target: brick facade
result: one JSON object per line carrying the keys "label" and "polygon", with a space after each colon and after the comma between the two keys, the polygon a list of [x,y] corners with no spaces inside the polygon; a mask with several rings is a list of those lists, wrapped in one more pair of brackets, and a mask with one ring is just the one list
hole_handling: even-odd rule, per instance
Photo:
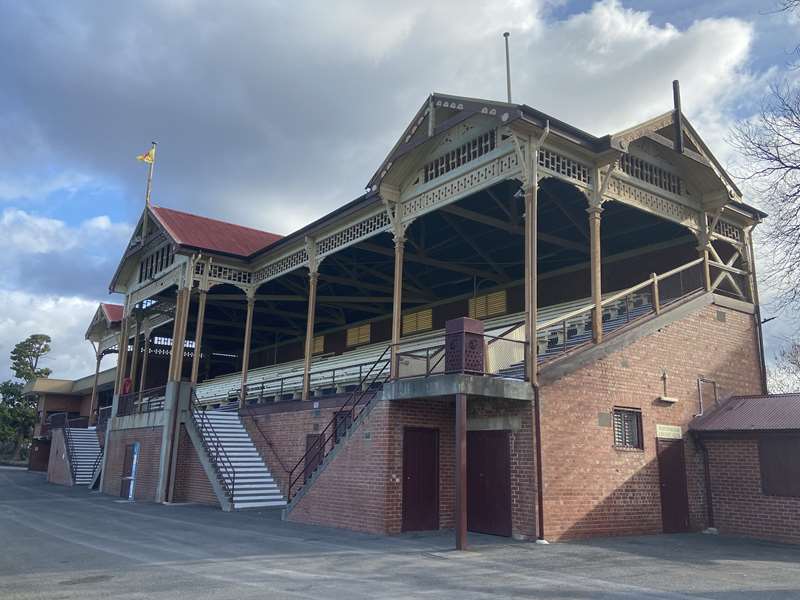
{"label": "brick facade", "polygon": [[156,497],[159,475],[159,465],[162,435],[162,427],[142,428],[110,431],[105,447],[106,459],[105,467],[106,472],[103,478],[103,492],[110,495],[119,496],[121,489],[123,464],[126,446],[135,442],[140,442],[140,448],[134,494],[134,500],[151,502],[156,501]]}
{"label": "brick facade", "polygon": [[762,491],[758,444],[758,440],[753,437],[740,436],[728,439],[707,439],[705,443],[708,450],[715,525],[721,534],[740,535],[783,542],[800,543],[800,497],[765,496]]}
{"label": "brick facade", "polygon": [[[711,305],[627,346],[603,359],[572,372],[560,379],[541,387],[543,471],[546,539],[555,540],[601,535],[644,534],[662,532],[659,476],[656,449],[656,424],[681,426],[684,432],[686,469],[690,506],[690,527],[695,530],[705,527],[705,505],[702,458],[685,434],[687,424],[699,411],[697,381],[700,376],[716,381],[720,399],[737,394],[759,393],[761,379],[754,319],[751,315]],[[620,450],[613,446],[613,430],[605,416],[616,406],[642,409],[644,450]],[[667,376],[667,395],[678,400],[674,405],[657,400],[664,394],[664,371]]]}
{"label": "brick facade", "polygon": [[192,502],[209,505],[220,506],[216,496],[184,425],[181,425],[175,479],[174,502]]}

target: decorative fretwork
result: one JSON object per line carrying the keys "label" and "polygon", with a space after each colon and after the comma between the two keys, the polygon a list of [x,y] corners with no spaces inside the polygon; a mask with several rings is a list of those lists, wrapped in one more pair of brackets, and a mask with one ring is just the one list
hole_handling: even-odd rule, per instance
{"label": "decorative fretwork", "polygon": [[519,172],[520,166],[518,155],[512,151],[491,161],[486,164],[450,181],[444,183],[407,201],[404,205],[403,212],[404,220],[411,219],[439,205],[447,203],[473,192],[477,188],[487,187],[499,180],[510,177],[514,174]]}
{"label": "decorative fretwork", "polygon": [[172,245],[166,244],[142,258],[139,264],[138,284],[153,278],[159,273],[173,264],[175,258]]}
{"label": "decorative fretwork", "polygon": [[274,278],[305,264],[308,260],[306,248],[302,248],[268,265],[253,273],[252,280],[253,283],[260,283]]}
{"label": "decorative fretwork", "polygon": [[423,182],[426,183],[466,164],[494,150],[496,146],[496,130],[493,129],[478,136],[426,164],[423,168]]}
{"label": "decorative fretwork", "polygon": [[566,178],[579,182],[587,186],[591,185],[592,181],[591,171],[589,167],[575,160],[562,155],[546,148],[542,148],[538,154],[538,162],[540,166]]}
{"label": "decorative fretwork", "polygon": [[743,236],[742,229],[739,227],[726,221],[719,219],[714,228],[714,232],[721,236],[722,236],[740,243],[743,241]]}
{"label": "decorative fretwork", "polygon": [[623,154],[620,159],[619,166],[622,171],[628,175],[671,193],[678,195],[685,195],[685,189],[682,179],[677,175],[630,154]]}
{"label": "decorative fretwork", "polygon": [[209,274],[210,278],[234,283],[247,284],[251,283],[252,277],[252,273],[244,270],[218,264],[212,263],[209,269]]}
{"label": "decorative fretwork", "polygon": [[385,210],[364,219],[338,232],[323,238],[317,242],[317,252],[318,256],[326,255],[348,245],[356,242],[364,238],[377,231],[387,228],[390,224],[389,217]]}
{"label": "decorative fretwork", "polygon": [[680,203],[630,184],[617,177],[612,176],[607,191],[608,196],[656,215],[676,222],[696,230],[699,228],[698,213]]}

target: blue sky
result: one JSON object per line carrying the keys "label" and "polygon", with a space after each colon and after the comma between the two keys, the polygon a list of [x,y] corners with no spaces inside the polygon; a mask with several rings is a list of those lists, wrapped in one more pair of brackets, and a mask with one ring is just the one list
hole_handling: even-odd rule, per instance
{"label": "blue sky", "polygon": [[[146,169],[133,158],[157,138],[159,146],[153,198],[156,203],[286,234],[356,196],[430,90],[498,99],[504,96],[502,31],[510,29],[515,100],[530,104],[599,135],[621,129],[671,108],[671,80],[681,79],[685,111],[723,162],[733,166],[736,158],[725,140],[731,124],[754,113],[770,82],[797,75],[789,66],[800,32],[798,20],[771,12],[770,0],[759,1],[517,0],[438,2],[412,0],[396,5],[357,0],[337,2],[241,2],[219,11],[217,4],[202,0],[144,1],[128,4],[0,0],[0,140],[0,338],[0,357],[6,357],[14,343],[37,331],[54,335],[51,363],[55,377],[79,377],[94,368],[91,349],[82,336],[98,301],[107,299],[108,283],[142,205]],[[772,349],[786,336],[784,324],[769,341]],[[3,360],[0,378],[9,376]]]}

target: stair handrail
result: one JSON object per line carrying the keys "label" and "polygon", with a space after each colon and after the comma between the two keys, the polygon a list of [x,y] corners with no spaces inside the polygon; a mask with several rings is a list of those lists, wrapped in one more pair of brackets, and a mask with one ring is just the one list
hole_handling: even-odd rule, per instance
{"label": "stair handrail", "polygon": [[231,459],[228,455],[211,420],[206,413],[205,407],[200,404],[193,388],[191,394],[190,412],[193,422],[200,436],[204,448],[215,469],[228,498],[233,503],[235,498],[236,480],[236,473]]}
{"label": "stair handrail", "polygon": [[[347,427],[352,427],[360,417],[368,403],[364,404],[356,415],[355,411],[361,404],[364,397],[372,391],[374,396],[373,386],[384,372],[391,361],[386,359],[386,355],[392,350],[390,344],[372,365],[366,375],[364,375],[358,385],[334,414],[332,418],[320,432],[317,444],[306,451],[289,472],[289,482],[287,488],[287,498],[290,502],[293,496],[292,492],[295,485],[305,473],[305,461],[311,457],[325,459],[328,443],[337,434],[337,415],[347,411],[350,411],[350,423]],[[382,383],[386,383],[390,374],[389,372]],[[382,363],[382,365],[373,376],[376,367]],[[365,386],[367,382],[372,377],[370,382]],[[298,468],[302,468],[298,474]]]}
{"label": "stair handrail", "polygon": [[104,453],[104,447],[100,447],[98,454],[94,462],[91,473],[91,481],[93,482],[96,476],[97,470],[100,466]]}
{"label": "stair handrail", "polygon": [[252,407],[247,406],[243,414],[251,417],[255,426],[267,445],[272,451],[281,467],[286,474],[289,474],[290,470],[284,463],[280,456],[275,449],[274,445],[271,440],[263,430]]}

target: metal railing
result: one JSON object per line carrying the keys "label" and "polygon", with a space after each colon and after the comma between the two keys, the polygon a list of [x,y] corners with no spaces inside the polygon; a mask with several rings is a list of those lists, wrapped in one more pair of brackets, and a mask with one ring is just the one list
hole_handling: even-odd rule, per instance
{"label": "metal railing", "polygon": [[319,433],[318,439],[314,446],[308,449],[289,471],[289,481],[287,489],[287,499],[292,500],[295,485],[310,474],[308,469],[309,465],[319,466],[327,455],[336,445],[350,427],[357,423],[364,410],[376,395],[378,390],[389,378],[391,371],[387,368],[391,362],[387,358],[392,346],[388,346],[359,381],[359,385],[348,397],[335,413],[329,422]]}
{"label": "metal railing", "polygon": [[251,417],[254,425],[267,446],[272,452],[284,473],[288,475],[290,472],[290,468],[286,466],[286,465],[281,458],[271,439],[262,428],[257,414],[252,408],[248,406],[239,413],[243,417]]}
{"label": "metal railing", "polygon": [[166,386],[158,387],[131,393],[119,396],[118,400],[117,417],[161,411],[164,407]]}
{"label": "metal railing", "polygon": [[72,452],[73,448],[71,435],[70,432],[69,420],[67,419],[63,430],[67,457],[70,467],[71,475],[73,484],[77,484],[77,466],[74,461]]}
{"label": "metal railing", "polygon": [[[284,396],[301,391],[304,377],[302,373],[245,384],[246,401],[255,400],[257,404],[263,403],[265,399],[273,398],[276,402],[284,400]],[[309,389],[327,389],[335,388],[339,385],[355,385],[354,381],[361,381],[365,372],[369,370],[374,366],[374,362],[366,362],[353,365],[349,365],[323,370],[311,371],[309,377]],[[230,391],[229,398],[240,397],[241,387],[234,392]]]}
{"label": "metal railing", "polygon": [[236,474],[233,463],[226,451],[219,436],[205,410],[206,407],[200,404],[194,390],[192,388],[190,410],[192,421],[201,438],[204,449],[217,474],[218,479],[223,487],[226,495],[232,503],[234,502],[236,486]]}
{"label": "metal railing", "polygon": [[[610,332],[635,320],[651,314],[659,314],[664,307],[704,288],[702,270],[703,259],[699,258],[661,274],[652,274],[647,280],[608,296],[599,305],[603,314],[602,321],[603,332]],[[567,313],[538,324],[536,332],[539,363],[549,360],[593,341],[593,314],[596,308],[595,303],[590,303]]]}
{"label": "metal railing", "polygon": [[104,454],[104,447],[105,446],[101,447],[92,467],[91,473],[91,477],[90,486],[94,481],[97,475],[97,472],[100,467],[101,466]]}
{"label": "metal railing", "polygon": [[97,415],[96,428],[100,431],[105,432],[107,422],[111,416],[112,406],[108,405],[103,407],[98,408]]}

